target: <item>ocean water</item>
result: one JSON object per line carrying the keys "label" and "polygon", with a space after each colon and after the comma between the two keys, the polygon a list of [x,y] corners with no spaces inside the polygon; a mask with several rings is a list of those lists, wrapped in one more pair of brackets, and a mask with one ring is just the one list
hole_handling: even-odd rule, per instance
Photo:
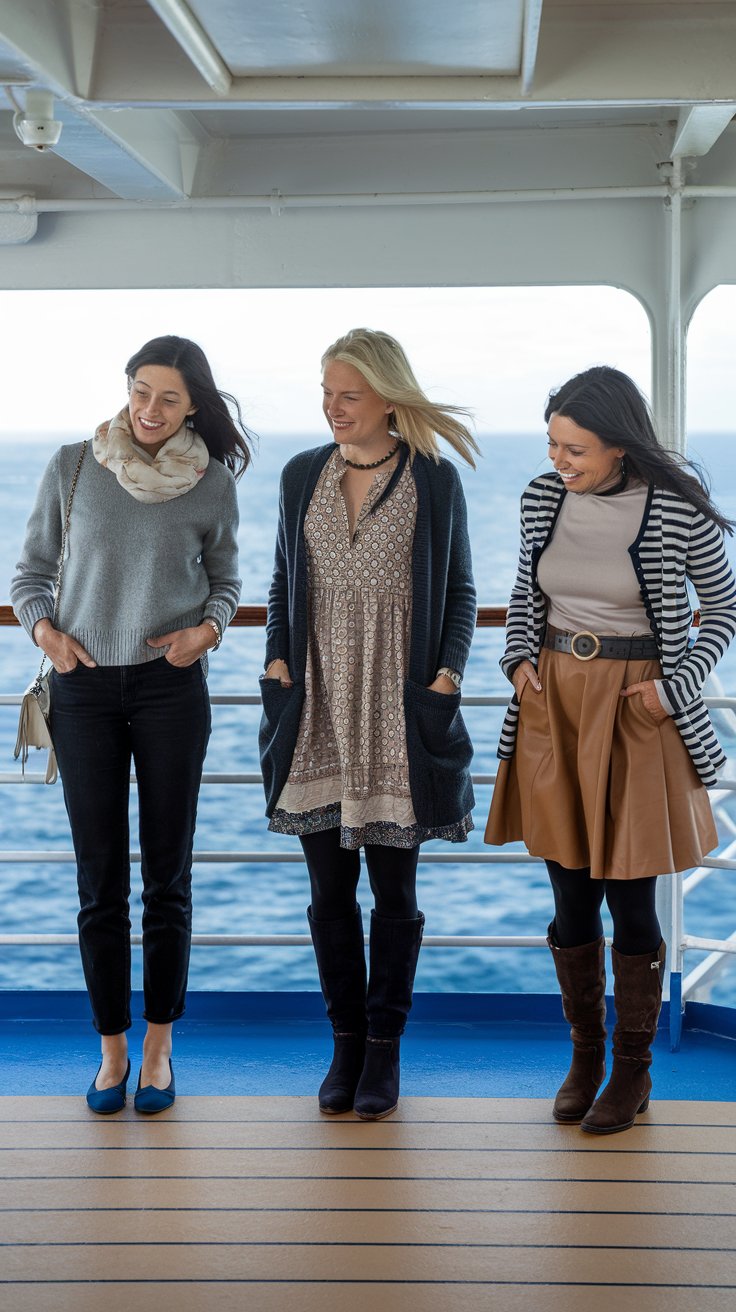
{"label": "ocean water", "polygon": [[[419,864],[419,898],[430,934],[544,934],[553,909],[544,866],[531,862],[519,865]],[[518,543],[518,497],[528,479],[547,467],[542,432],[538,436],[500,435],[482,438],[483,457],[476,472],[460,466],[466,497],[480,604],[506,604],[515,571]],[[302,864],[198,864],[194,867],[194,930],[198,933],[305,933],[308,885]],[[318,435],[262,437],[254,462],[239,484],[243,603],[264,603],[271,574],[280,468],[293,453],[326,440]],[[542,991],[556,988],[548,952],[517,949],[427,949],[421,954],[417,988],[450,991]],[[0,863],[0,932],[74,933],[77,904],[73,863]],[[202,948],[193,948],[190,985],[199,989],[294,989],[319,987],[310,948]],[[299,852],[298,839],[267,833],[260,787],[205,785],[201,791],[195,850]],[[0,484],[0,600],[4,601],[40,475],[57,442],[47,435],[21,442],[1,433],[5,477]],[[2,787],[1,850],[72,850],[60,784],[53,787]],[[83,981],[76,947],[4,949],[0,961],[0,988],[82,988]],[[258,707],[213,707],[214,730],[205,769],[210,772],[257,771]],[[262,665],[263,631],[232,629],[211,662],[210,689],[213,693],[255,693]],[[687,898],[685,921],[689,933],[722,937],[736,929],[736,878],[732,872],[715,872]],[[736,519],[733,436],[713,435],[693,439],[692,448],[708,470],[719,506]],[[500,630],[478,630],[463,688],[468,693],[504,693],[509,689],[497,665],[504,638]],[[37,670],[37,652],[20,629],[3,629],[0,692],[21,692]],[[492,772],[502,710],[470,707],[464,712],[475,747],[474,771]],[[12,760],[18,710],[0,707],[0,770],[20,769]],[[476,827],[464,851],[491,852],[481,843],[491,788],[477,787]],[[712,1001],[736,1006],[736,969],[729,970],[714,985]],[[736,799],[718,809],[722,846],[731,841],[736,823]],[[736,757],[736,716],[717,713],[718,730],[729,753]],[[725,692],[736,694],[736,649],[718,667]],[[133,867],[133,928],[139,925],[138,870]],[[134,950],[134,987],[140,987],[140,950]],[[365,922],[371,905],[369,891],[361,886]],[[423,852],[455,850],[437,842],[425,845]],[[131,833],[137,833],[135,798],[131,801]],[[40,753],[31,768],[40,770],[44,757]],[[699,959],[693,952],[687,956],[688,969]]]}

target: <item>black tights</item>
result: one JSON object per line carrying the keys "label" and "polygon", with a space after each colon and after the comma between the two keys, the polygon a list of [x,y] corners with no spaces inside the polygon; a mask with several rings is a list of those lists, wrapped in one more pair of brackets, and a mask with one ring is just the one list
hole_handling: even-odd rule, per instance
{"label": "black tights", "polygon": [[655,907],[656,876],[629,880],[591,880],[589,868],[567,869],[553,861],[546,861],[555,901],[554,934],[557,945],[561,947],[577,947],[597,940],[602,935],[601,907],[604,895],[613,920],[613,945],[622,955],[637,955],[657,951],[663,938]]}
{"label": "black tights", "polygon": [[[340,828],[333,828],[319,833],[301,836],[300,840],[304,851],[310,879],[312,916],[316,920],[335,920],[350,916],[355,911],[357,886],[360,874],[360,851],[340,848]],[[376,911],[382,917],[397,919],[416,919],[418,915],[416,892],[416,875],[419,847],[405,849],[376,844],[364,844],[364,854]]]}

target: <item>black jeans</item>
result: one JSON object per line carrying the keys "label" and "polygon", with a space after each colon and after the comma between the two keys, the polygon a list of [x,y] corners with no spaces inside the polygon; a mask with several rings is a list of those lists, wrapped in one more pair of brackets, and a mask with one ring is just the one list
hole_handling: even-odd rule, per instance
{"label": "black jeans", "polygon": [[132,758],[138,787],[143,890],[143,977],[146,1020],[162,1024],[176,1020],[183,1013],[189,961],[191,930],[191,861],[199,786],[212,721],[206,682],[200,663],[178,669],[162,657],[141,665],[88,668],[80,664],[70,674],[51,673],[51,726],[76,855],[80,906],[78,921],[81,957],[96,1029],[103,1034],[118,1034],[130,1027],[130,886],[129,783]]}

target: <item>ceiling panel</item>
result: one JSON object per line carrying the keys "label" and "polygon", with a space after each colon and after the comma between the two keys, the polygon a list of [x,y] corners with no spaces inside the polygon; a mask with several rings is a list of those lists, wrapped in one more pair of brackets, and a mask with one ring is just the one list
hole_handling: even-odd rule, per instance
{"label": "ceiling panel", "polygon": [[[529,165],[517,184],[532,190],[543,179],[572,178],[571,134],[589,133],[579,157],[595,181],[606,180],[596,136],[611,126],[629,132],[631,179],[653,180],[678,131],[691,152],[707,150],[728,127],[730,98],[736,93],[731,50],[736,49],[736,4],[702,0],[621,0],[431,0],[97,0],[0,0],[0,82],[12,83],[23,106],[26,83],[55,93],[55,116],[64,123],[59,149],[39,155],[20,145],[13,132],[11,94],[0,89],[0,186],[6,194],[69,197],[109,194],[144,205],[247,195],[255,189],[309,191],[311,184],[329,192],[400,187],[430,189],[433,135],[438,189],[452,176],[452,156],[472,161],[474,148],[494,165],[476,179],[463,164],[463,188],[491,188],[501,158],[523,158]],[[193,32],[225,64],[226,89],[209,84],[186,37]],[[522,136],[536,132],[540,142],[535,166]],[[615,177],[626,181],[625,159],[617,146]],[[414,174],[417,151],[424,161],[421,180]]]}
{"label": "ceiling panel", "polygon": [[518,75],[521,62],[524,0],[454,0],[450,7],[442,0],[312,0],[307,4],[295,4],[290,0],[252,0],[246,5],[235,0],[189,0],[189,6],[235,77],[307,75],[373,76],[451,74]]}

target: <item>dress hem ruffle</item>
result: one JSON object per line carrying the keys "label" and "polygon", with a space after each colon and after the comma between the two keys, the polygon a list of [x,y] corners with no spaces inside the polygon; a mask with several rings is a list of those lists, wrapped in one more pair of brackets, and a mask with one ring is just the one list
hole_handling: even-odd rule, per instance
{"label": "dress hem ruffle", "polygon": [[276,808],[269,824],[269,831],[302,836],[337,828],[341,830],[340,846],[346,849],[357,850],[366,843],[408,849],[432,839],[439,839],[454,843],[465,842],[474,825],[470,814],[454,824],[429,828],[419,825],[403,826],[387,821],[368,822],[358,827],[343,826],[341,822],[341,805],[337,803],[298,813],[292,813]]}

